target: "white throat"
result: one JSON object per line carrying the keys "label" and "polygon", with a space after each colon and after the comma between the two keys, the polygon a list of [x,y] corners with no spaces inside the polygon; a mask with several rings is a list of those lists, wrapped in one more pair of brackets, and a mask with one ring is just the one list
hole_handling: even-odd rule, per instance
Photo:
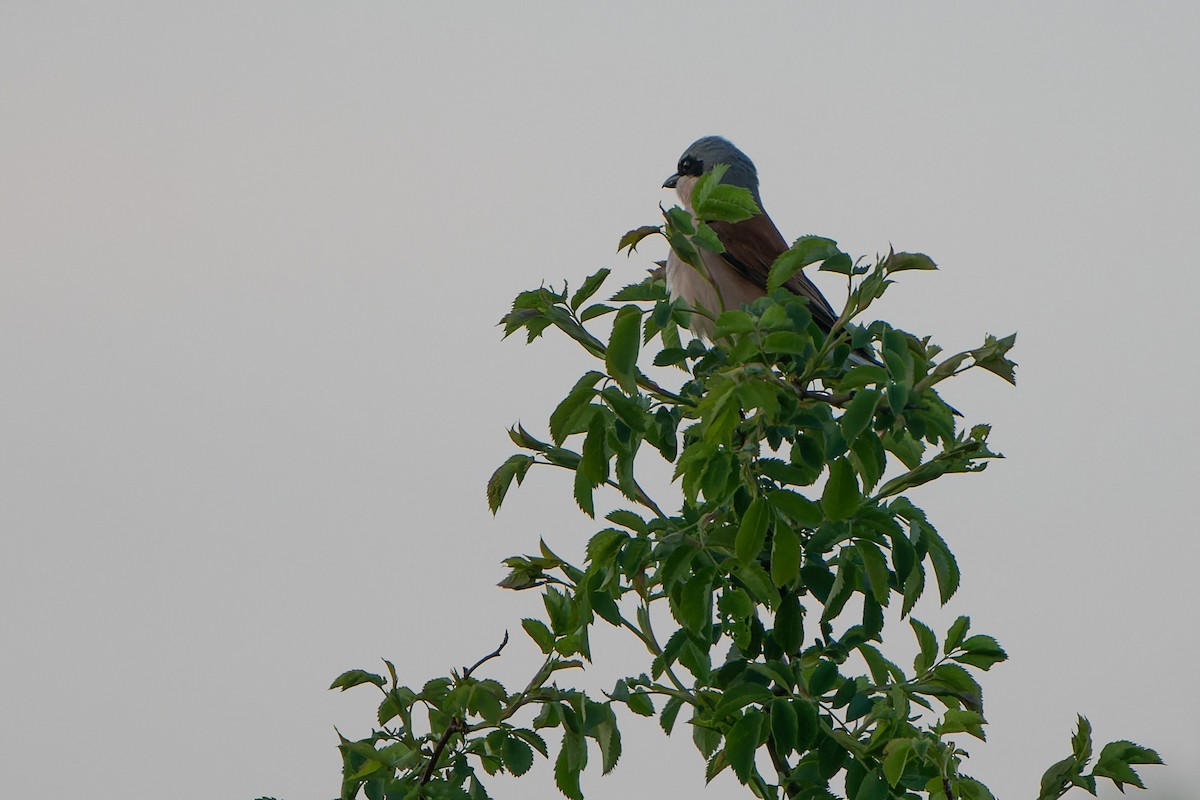
{"label": "white throat", "polygon": [[675,189],[680,200],[684,208],[694,215],[694,211],[691,200],[694,187],[698,179],[696,176],[680,176],[677,180]]}

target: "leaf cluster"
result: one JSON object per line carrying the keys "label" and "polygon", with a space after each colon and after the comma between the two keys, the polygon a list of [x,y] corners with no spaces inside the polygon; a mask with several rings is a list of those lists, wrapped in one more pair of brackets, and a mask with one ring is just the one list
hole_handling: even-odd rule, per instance
{"label": "leaf cluster", "polygon": [[[728,769],[759,798],[830,798],[843,786],[848,798],[992,798],[985,785],[962,772],[961,737],[986,738],[981,673],[1007,658],[1002,646],[961,617],[940,636],[910,615],[928,586],[944,604],[959,587],[960,571],[950,547],[912,497],[913,489],[950,474],[982,471],[994,458],[987,425],[960,426],[961,417],[937,392],[941,383],[975,367],[1014,380],[1013,337],[989,337],[976,349],[948,355],[929,339],[862,316],[904,270],[935,268],[923,254],[890,252],[871,263],[853,260],[827,238],[802,236],[770,269],[770,293],[748,306],[716,314],[712,343],[686,336],[691,314],[654,275],[595,302],[611,271],[602,268],[573,291],[543,287],[519,294],[502,323],[506,336],[523,331],[529,343],[554,329],[578,343],[593,365],[568,390],[538,435],[517,424],[508,433],[518,451],[497,468],[486,489],[493,513],[534,468],[568,470],[581,512],[607,522],[589,538],[583,561],[573,564],[546,547],[507,559],[506,589],[540,591],[546,615],[521,622],[545,660],[521,692],[473,676],[474,667],[426,683],[418,692],[401,685],[390,662],[387,677],[354,669],[337,678],[335,689],[370,684],[383,693],[376,730],[364,740],[343,740],[343,798],[487,798],[486,776],[530,771],[535,754],[552,757],[544,735],[557,731],[554,779],[566,797],[582,800],[581,774],[594,753],[606,773],[621,757],[617,709],[656,719],[668,735],[685,719],[710,779]],[[758,212],[747,192],[720,184],[718,170],[694,192],[697,214],[665,210],[664,224],[631,231],[620,243],[631,251],[648,235],[663,235],[684,260],[698,265],[700,249],[721,247],[704,220],[737,220]],[[597,623],[622,628],[644,646],[647,658],[600,698],[552,682],[560,670],[585,667],[592,657],[590,631]],[[1157,763],[1154,752],[1123,741],[1107,745],[1092,772],[1083,774],[1091,746],[1081,724],[1072,756],[1047,771],[1040,798],[1051,800],[1076,785],[1094,791],[1095,776],[1141,786],[1130,764]],[[779,287],[810,264],[847,277],[847,301],[832,331],[818,329],[804,299]],[[884,610],[896,602],[920,649],[909,669],[883,654]],[[680,492],[669,507],[648,495],[637,479],[647,458],[669,463]]]}

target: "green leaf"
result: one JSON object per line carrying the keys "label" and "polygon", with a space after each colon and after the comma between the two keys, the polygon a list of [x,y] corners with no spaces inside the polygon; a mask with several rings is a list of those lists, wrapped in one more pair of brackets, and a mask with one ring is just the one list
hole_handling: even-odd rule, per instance
{"label": "green leaf", "polygon": [[885,745],[885,756],[883,764],[883,771],[888,783],[893,787],[897,785],[903,774],[909,760],[914,755],[914,741],[910,739],[893,739]]}
{"label": "green leaf", "polygon": [[782,354],[805,355],[810,351],[814,349],[812,336],[790,331],[778,331],[769,334],[763,339],[762,347],[764,352],[772,354]]}
{"label": "green leaf", "polygon": [[769,705],[769,712],[772,736],[779,755],[786,756],[796,749],[799,732],[799,725],[796,711],[791,700],[784,698],[774,698]]}
{"label": "green leaf", "polygon": [[931,628],[918,620],[910,617],[909,621],[918,641],[921,651],[914,661],[914,671],[918,676],[924,673],[932,667],[937,658],[938,650],[938,645],[936,636]]}
{"label": "green leaf", "polygon": [[773,537],[771,556],[771,577],[776,586],[783,587],[795,581],[798,576],[801,558],[801,551],[799,538],[795,532],[789,528],[780,526],[775,529]]}
{"label": "green leaf", "polygon": [[872,596],[882,606],[887,606],[890,596],[889,572],[884,555],[877,545],[869,541],[859,539],[854,541],[854,545],[860,556],[870,587]]}
{"label": "green leaf", "polygon": [[727,734],[725,752],[729,762],[740,782],[744,784],[750,781],[755,772],[754,757],[758,747],[763,718],[761,712],[756,709],[750,709],[735,723]]}
{"label": "green leaf", "polygon": [[841,253],[834,240],[812,235],[799,237],[788,250],[778,256],[770,268],[767,287],[768,293],[772,292],[781,287],[805,266],[830,258]]}
{"label": "green leaf", "polygon": [[936,264],[926,254],[901,252],[902,253],[891,253],[883,262],[884,267],[887,272],[895,272],[907,270],[937,270]]}
{"label": "green leaf", "polygon": [[554,772],[555,782],[561,793],[571,800],[583,800],[583,795],[580,788],[579,779],[587,760],[586,745],[581,735],[565,732],[561,749],[555,764]]}
{"label": "green leaf", "polygon": [[635,251],[638,244],[644,239],[652,235],[661,233],[661,227],[646,225],[629,231],[622,236],[619,242],[618,249],[618,253],[628,248],[631,255]]}
{"label": "green leaf", "polygon": [[1007,660],[1007,654],[993,637],[984,635],[974,635],[962,642],[960,647],[966,653],[953,657],[956,661],[970,665],[986,671],[995,664]]}
{"label": "green leaf", "polygon": [[856,476],[850,462],[844,458],[839,458],[830,463],[829,477],[822,494],[821,505],[826,518],[835,521],[849,518],[859,506],[862,500]]}
{"label": "green leaf", "polygon": [[512,734],[520,738],[529,744],[535,749],[544,757],[548,757],[548,747],[542,736],[531,730],[518,728],[511,731]]}
{"label": "green leaf", "polygon": [[803,608],[798,599],[794,594],[789,593],[781,596],[777,609],[772,635],[780,649],[787,654],[797,653],[802,645],[804,632],[803,623]]}
{"label": "green leaf", "polygon": [[531,618],[524,618],[521,623],[523,628],[530,637],[538,646],[542,653],[548,654],[553,650],[554,642],[554,635],[546,625],[542,621]]}
{"label": "green leaf", "polygon": [[984,345],[974,350],[969,351],[975,362],[974,365],[994,373],[1015,386],[1015,369],[1017,364],[1006,356],[1015,344],[1016,333],[1006,337],[998,339],[990,335],[986,336]]}
{"label": "green leaf", "polygon": [[810,695],[818,697],[826,693],[836,685],[838,675],[837,664],[827,660],[821,660],[818,664],[809,678],[808,686]]}
{"label": "green leaf", "polygon": [[718,164],[711,171],[704,174],[697,180],[692,193],[692,203],[697,217],[706,221],[718,221],[736,223],[761,213],[750,191],[742,187],[719,183],[729,165]]}
{"label": "green leaf", "polygon": [[711,570],[694,575],[687,580],[680,591],[678,602],[671,605],[678,622],[688,631],[694,634],[698,634],[706,630],[712,620],[712,574]]}
{"label": "green leaf", "polygon": [[745,334],[755,329],[755,323],[753,317],[743,309],[723,311],[717,318],[714,328],[714,338],[719,339],[728,337],[735,334]]}
{"label": "green leaf", "polygon": [[1129,741],[1122,740],[1111,742],[1103,747],[1092,771],[1093,776],[1109,778],[1121,791],[1126,783],[1144,789],[1145,787],[1136,771],[1131,768],[1131,764],[1144,764],[1159,765],[1163,763],[1161,758],[1154,750],[1146,748]]}
{"label": "green leaf", "polygon": [[940,599],[943,605],[953,596],[959,585],[960,573],[956,560],[944,541],[930,525],[922,525],[923,539],[938,582]]}
{"label": "green leaf", "polygon": [[1044,772],[1040,782],[1039,800],[1057,800],[1066,790],[1070,781],[1080,775],[1082,766],[1074,757],[1070,756],[1055,763]]}
{"label": "green leaf", "polygon": [[593,493],[595,485],[588,477],[584,471],[580,470],[575,472],[574,487],[574,497],[581,510],[590,517],[595,517],[594,501],[594,497]]}
{"label": "green leaf", "polygon": [[885,778],[874,771],[870,771],[863,779],[859,786],[857,791],[854,796],[854,800],[884,800],[888,795],[888,783]]}
{"label": "green leaf", "polygon": [[335,679],[329,688],[344,691],[355,686],[370,683],[382,688],[386,684],[386,680],[380,675],[359,669],[355,669],[344,672]]}
{"label": "green leaf", "polygon": [[962,642],[970,625],[970,618],[967,616],[959,616],[949,629],[943,647],[943,653],[948,655],[953,651],[957,649]]}
{"label": "green leaf", "polygon": [[571,296],[570,305],[572,311],[577,311],[581,305],[593,295],[612,271],[608,268],[602,268],[588,277],[577,291]]}
{"label": "green leaf", "polygon": [[617,311],[617,308],[601,303],[590,305],[580,313],[579,317],[582,322],[586,322],[604,315]]}
{"label": "green leaf", "polygon": [[839,422],[845,441],[850,445],[866,429],[872,420],[881,395],[880,391],[863,389],[855,392]]}
{"label": "green leaf", "polygon": [[744,565],[756,560],[765,544],[769,516],[767,507],[761,498],[755,498],[742,518],[735,540],[735,554],[738,560]]}
{"label": "green leaf", "polygon": [[514,478],[520,484],[529,468],[534,462],[534,457],[517,454],[512,456],[494,472],[487,484],[487,496],[489,508],[492,513],[496,514]]}
{"label": "green leaf", "polygon": [[983,741],[987,739],[982,727],[986,722],[982,714],[977,711],[958,709],[948,709],[945,713],[942,721],[937,727],[939,734],[945,734],[959,732],[965,732]]}
{"label": "green leaf", "polygon": [[648,278],[640,283],[627,285],[614,294],[610,299],[618,302],[641,301],[652,302],[670,298],[663,281]]}
{"label": "green leaf", "polygon": [[512,774],[516,776],[524,775],[531,768],[533,760],[533,750],[527,743],[517,738],[510,736],[504,739],[501,750],[501,754],[506,768]]}
{"label": "green leaf", "polygon": [[577,431],[572,423],[575,418],[582,408],[588,404],[595,394],[595,385],[605,376],[601,373],[596,371],[589,371],[578,380],[566,397],[558,405],[549,417],[549,428],[555,444],[561,445],[567,436]]}
{"label": "green leaf", "polygon": [[607,774],[613,770],[618,762],[622,751],[621,738],[611,708],[605,706],[607,713],[605,719],[597,725],[589,735],[596,740],[601,750],[602,762],[602,774]]}
{"label": "green leaf", "polygon": [[650,697],[646,692],[632,692],[627,701],[628,706],[632,712],[638,715],[647,717],[653,716],[655,712],[653,703]]}
{"label": "green leaf", "polygon": [[778,607],[780,600],[780,594],[765,570],[756,563],[738,565],[733,574],[741,581],[757,601],[765,604],[772,609]]}
{"label": "green leaf", "polygon": [[814,528],[819,525],[822,519],[821,508],[819,504],[793,491],[783,489],[771,491],[767,496],[767,502],[775,509],[786,517],[807,528]]}
{"label": "green leaf", "polygon": [[682,697],[672,697],[665,704],[660,714],[660,726],[666,735],[670,735],[672,731],[679,712],[683,708],[684,701]]}
{"label": "green leaf", "polygon": [[819,271],[828,272],[832,272],[849,276],[855,274],[853,262],[849,255],[843,252],[834,255],[822,262]]}
{"label": "green leaf", "polygon": [[1080,764],[1086,764],[1092,757],[1092,730],[1090,722],[1081,715],[1077,715],[1077,731],[1072,737],[1072,748],[1073,754]]}
{"label": "green leaf", "polygon": [[604,482],[609,477],[609,455],[607,447],[607,439],[609,427],[607,421],[602,415],[596,414],[592,419],[582,450],[582,459],[578,471],[586,476],[593,486]]}
{"label": "green leaf", "polygon": [[625,306],[619,310],[615,318],[605,358],[606,366],[610,374],[627,394],[634,394],[637,390],[636,362],[640,344],[641,310],[634,306]]}

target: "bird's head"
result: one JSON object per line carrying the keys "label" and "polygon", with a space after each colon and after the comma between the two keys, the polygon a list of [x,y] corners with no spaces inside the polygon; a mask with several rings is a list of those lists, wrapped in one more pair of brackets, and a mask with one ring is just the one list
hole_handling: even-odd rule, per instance
{"label": "bird's head", "polygon": [[696,180],[719,164],[725,164],[729,167],[720,182],[748,189],[761,209],[757,173],[753,162],[740,150],[725,138],[718,136],[706,136],[695,141],[687,148],[678,161],[676,172],[664,181],[663,188],[674,188],[685,207],[691,210],[691,196]]}

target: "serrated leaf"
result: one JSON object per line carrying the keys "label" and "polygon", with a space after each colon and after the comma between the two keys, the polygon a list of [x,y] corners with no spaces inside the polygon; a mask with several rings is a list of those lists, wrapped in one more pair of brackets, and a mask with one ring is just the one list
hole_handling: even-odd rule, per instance
{"label": "serrated leaf", "polygon": [[755,323],[753,317],[745,311],[739,309],[723,311],[717,318],[714,325],[714,338],[718,339],[725,338],[731,335],[747,333],[755,329]]}
{"label": "serrated leaf", "polygon": [[892,739],[885,747],[885,756],[883,764],[883,773],[890,786],[895,787],[902,776],[909,760],[914,755],[914,743],[912,739]]}
{"label": "serrated leaf", "polygon": [[939,589],[939,593],[942,604],[948,602],[959,586],[960,573],[956,560],[944,541],[930,525],[922,525],[922,531],[923,539],[933,566]]}
{"label": "serrated leaf", "polygon": [[844,458],[839,458],[830,463],[828,479],[822,494],[821,505],[826,518],[832,521],[848,519],[860,505],[862,498],[855,473],[849,461]]}
{"label": "serrated leaf", "polygon": [[594,518],[595,514],[594,503],[594,491],[595,485],[581,469],[575,472],[574,487],[574,497],[581,510],[590,517]]}
{"label": "serrated leaf", "polygon": [[771,553],[771,577],[776,586],[783,587],[795,581],[798,575],[801,558],[801,551],[799,538],[795,532],[789,528],[780,526],[776,528],[773,537]]}
{"label": "serrated leaf", "polygon": [[604,482],[609,477],[609,455],[607,447],[607,439],[609,427],[606,419],[601,414],[594,414],[589,426],[588,431],[582,450],[582,459],[579,466],[578,471],[586,476],[594,486]]}
{"label": "serrated leaf", "polygon": [[949,629],[943,647],[943,653],[947,655],[951,652],[957,649],[962,642],[970,625],[970,618],[964,615],[958,617]]}
{"label": "serrated leaf", "polygon": [[520,738],[529,744],[535,749],[544,757],[548,757],[548,747],[544,739],[538,734],[532,730],[519,728],[511,730],[512,734]]}
{"label": "serrated leaf", "polygon": [[727,165],[719,164],[710,171],[701,176],[694,186],[691,199],[697,218],[707,221],[717,221],[735,223],[751,218],[760,212],[751,192],[743,187],[720,183]]}
{"label": "serrated leaf", "polygon": [[855,440],[870,424],[881,396],[880,392],[876,390],[861,389],[855,393],[839,421],[843,436],[847,444],[852,444]]}
{"label": "serrated leaf", "polygon": [[793,491],[782,489],[771,491],[767,496],[767,502],[781,514],[806,528],[813,528],[819,525],[822,519],[822,513],[820,505],[816,502]]}
{"label": "serrated leaf", "polygon": [[493,474],[490,478],[487,485],[487,496],[489,509],[494,515],[498,511],[514,479],[520,484],[529,468],[535,462],[533,457],[520,454],[516,454],[507,459]]}
{"label": "serrated leaf", "polygon": [[769,711],[771,730],[777,752],[785,757],[795,749],[798,740],[799,726],[796,710],[791,700],[784,698],[774,698],[769,705]]}
{"label": "serrated leaf", "polygon": [[533,750],[526,742],[514,737],[510,736],[504,739],[501,749],[501,753],[506,769],[515,776],[522,776],[531,768],[533,760]]}
{"label": "serrated leaf", "polygon": [[1077,715],[1077,729],[1071,740],[1073,754],[1080,764],[1086,764],[1092,757],[1092,730],[1090,722],[1081,715]]}
{"label": "serrated leaf", "polygon": [[386,684],[386,680],[380,675],[359,669],[353,669],[342,673],[331,684],[329,689],[339,689],[343,691],[368,682],[381,688]]}
{"label": "serrated leaf", "polygon": [[901,252],[890,254],[885,260],[883,265],[886,271],[893,272],[908,270],[937,270],[936,264],[926,254]]}
{"label": "serrated leaf", "polygon": [[757,559],[765,544],[769,518],[767,506],[761,498],[755,498],[750,504],[741,521],[735,540],[735,555],[742,564],[748,564]]}
{"label": "serrated leaf", "polygon": [[1139,764],[1161,765],[1163,761],[1156,751],[1125,740],[1109,742],[1102,749],[1091,774],[1097,777],[1107,777],[1121,790],[1126,783],[1145,790],[1140,777],[1130,765]]}
{"label": "serrated leaf", "polygon": [[799,237],[788,250],[778,256],[769,269],[767,289],[769,293],[781,287],[805,266],[834,256],[840,253],[834,240],[812,235]]}
{"label": "serrated leaf", "polygon": [[869,771],[859,785],[858,790],[854,795],[854,800],[884,800],[888,795],[888,783],[886,779],[874,771]]}
{"label": "serrated leaf", "polygon": [[777,607],[780,601],[780,594],[765,570],[756,563],[738,565],[733,574],[746,586],[752,596],[762,603],[773,609]]}
{"label": "serrated leaf", "polygon": [[554,768],[555,783],[563,795],[573,800],[583,800],[583,795],[580,788],[579,780],[581,772],[586,765],[586,746],[582,736],[568,732],[564,734],[562,746]]}
{"label": "serrated leaf", "polygon": [[969,352],[974,359],[975,365],[993,373],[1015,386],[1015,369],[1017,364],[1006,356],[1015,344],[1016,333],[999,339],[990,334],[986,336],[984,345]]}
{"label": "serrated leaf", "polygon": [[940,734],[945,734],[959,732],[965,732],[985,742],[986,736],[982,726],[987,722],[980,712],[960,709],[948,709],[945,713],[942,721],[938,724],[937,729]]}
{"label": "serrated leaf", "polygon": [[641,310],[634,306],[625,306],[619,310],[615,318],[605,357],[606,366],[610,374],[628,395],[637,392],[636,364],[640,343]]}
{"label": "serrated leaf", "polygon": [[635,251],[638,244],[644,239],[652,235],[661,233],[661,228],[658,226],[645,225],[629,231],[622,236],[619,242],[618,249],[618,253],[628,248],[630,256]]}
{"label": "serrated leaf", "polygon": [[670,298],[665,286],[661,280],[656,281],[650,277],[642,282],[625,286],[611,296],[610,301],[620,302],[641,301],[652,302]]}
{"label": "serrated leaf", "polygon": [[741,783],[746,784],[755,773],[754,758],[758,748],[762,722],[762,713],[756,709],[750,709],[735,723],[727,734],[725,752],[730,764]]}
{"label": "serrated leaf", "polygon": [[610,268],[602,268],[586,279],[579,289],[572,296],[570,302],[571,311],[577,311],[582,304],[596,292],[611,272]]}
{"label": "serrated leaf", "polygon": [[542,621],[531,618],[526,618],[521,621],[522,627],[539,648],[543,654],[549,654],[553,649],[555,636],[546,625]]}
{"label": "serrated leaf", "polygon": [[586,322],[604,315],[617,311],[617,308],[603,303],[599,303],[589,306],[580,313],[580,321]]}
{"label": "serrated leaf", "polygon": [[560,445],[574,431],[572,422],[583,407],[587,405],[596,393],[594,386],[604,377],[602,373],[595,371],[588,371],[577,381],[568,394],[558,405],[551,414],[549,420],[549,427],[554,443]]}
{"label": "serrated leaf", "polygon": [[821,660],[815,668],[809,678],[808,684],[809,692],[814,698],[826,693],[835,686],[838,676],[837,664],[827,660]]}
{"label": "serrated leaf", "polygon": [[678,713],[682,709],[684,702],[683,698],[679,697],[671,697],[665,704],[660,714],[660,726],[666,735],[670,735],[673,729]]}
{"label": "serrated leaf", "polygon": [[628,706],[632,712],[640,716],[653,716],[655,712],[653,702],[648,694],[644,692],[632,692],[627,701]]}
{"label": "serrated leaf", "polygon": [[803,608],[798,599],[794,594],[789,593],[781,596],[777,609],[772,635],[776,643],[784,653],[792,654],[798,652],[803,643],[804,628],[803,623]]}
{"label": "serrated leaf", "polygon": [[974,666],[985,671],[995,664],[1007,660],[1007,655],[1001,647],[993,637],[984,635],[974,635],[962,642],[960,648],[967,652],[954,657],[956,661]]}
{"label": "serrated leaf", "polygon": [[872,542],[859,539],[854,542],[855,547],[859,554],[870,586],[871,594],[879,605],[887,607],[890,597],[889,570],[882,552],[878,546]]}
{"label": "serrated leaf", "polygon": [[938,652],[938,645],[936,636],[931,628],[918,620],[910,617],[909,621],[919,643],[920,652],[914,661],[914,673],[919,676],[931,668],[936,660]]}

